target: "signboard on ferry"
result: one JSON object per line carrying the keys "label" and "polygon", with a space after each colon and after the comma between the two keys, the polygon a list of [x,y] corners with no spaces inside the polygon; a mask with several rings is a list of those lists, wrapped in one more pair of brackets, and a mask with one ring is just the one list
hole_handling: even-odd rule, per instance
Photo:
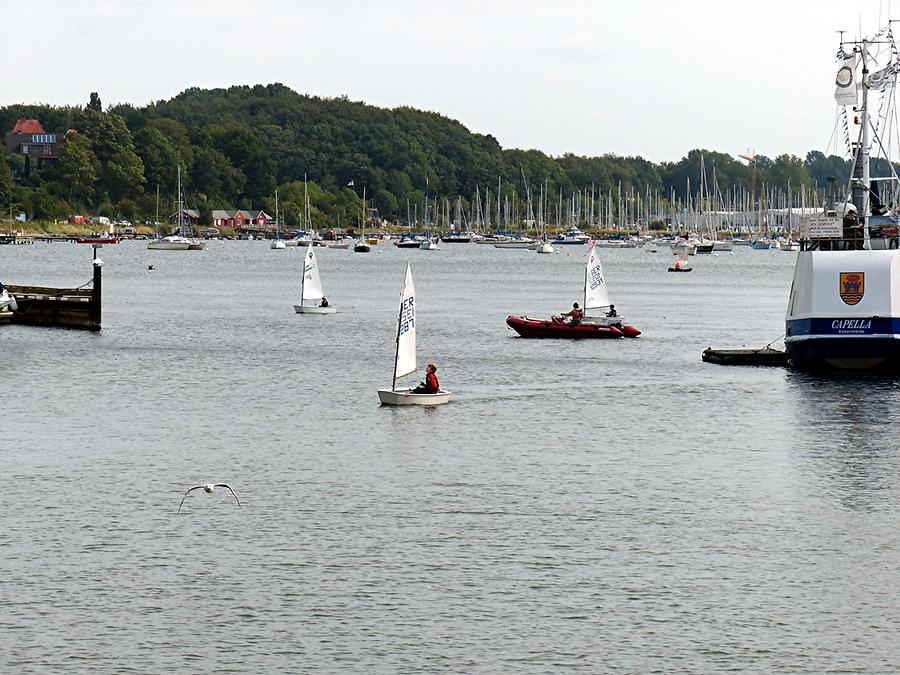
{"label": "signboard on ferry", "polygon": [[827,217],[822,216],[813,218],[801,222],[800,227],[801,238],[814,239],[820,239],[841,238],[843,235],[843,225],[842,218],[838,217]]}

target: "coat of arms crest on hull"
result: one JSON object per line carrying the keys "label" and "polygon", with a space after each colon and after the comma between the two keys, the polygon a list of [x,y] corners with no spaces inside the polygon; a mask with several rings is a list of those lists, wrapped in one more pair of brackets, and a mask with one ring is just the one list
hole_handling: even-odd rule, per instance
{"label": "coat of arms crest on hull", "polygon": [[851,306],[858,304],[864,295],[865,289],[864,282],[865,276],[865,272],[841,272],[839,279],[839,295],[844,303]]}

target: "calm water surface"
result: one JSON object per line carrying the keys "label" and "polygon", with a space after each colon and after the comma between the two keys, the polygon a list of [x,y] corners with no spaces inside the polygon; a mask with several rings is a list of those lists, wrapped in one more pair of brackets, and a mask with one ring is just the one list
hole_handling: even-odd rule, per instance
{"label": "calm water surface", "polygon": [[[12,326],[1,327],[3,525],[0,529],[0,670],[7,672],[398,672],[895,671],[900,669],[900,507],[900,380],[826,380],[775,369],[726,368],[700,362],[703,347],[765,344],[781,335],[794,255],[738,249],[734,255],[696,257],[691,275],[666,274],[667,256],[629,249],[602,252],[615,305],[645,333],[639,340],[575,342],[521,340],[503,324],[507,313],[550,315],[580,300],[585,248],[550,256],[453,243],[437,253],[378,246],[367,256],[343,250],[318,250],[324,287],[339,314],[321,317],[294,314],[303,250],[271,251],[264,242],[214,242],[203,252],[148,251],[143,241],[104,247],[104,328],[99,334]],[[396,309],[406,260],[412,260],[417,290],[419,362],[437,361],[442,385],[457,393],[451,405],[433,409],[381,409],[374,389],[390,384]],[[90,247],[71,244],[0,247],[0,281],[77,286],[90,278]],[[193,493],[175,515],[185,488],[214,480],[233,484],[243,509],[225,492]]]}

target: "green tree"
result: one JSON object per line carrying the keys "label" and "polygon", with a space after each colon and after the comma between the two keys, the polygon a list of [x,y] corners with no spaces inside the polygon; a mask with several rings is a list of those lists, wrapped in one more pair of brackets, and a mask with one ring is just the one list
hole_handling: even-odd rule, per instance
{"label": "green tree", "polygon": [[60,147],[59,165],[58,169],[64,184],[68,185],[68,201],[77,200],[89,204],[93,196],[100,169],[99,162],[93,152],[90,140],[85,136],[77,132],[69,132]]}
{"label": "green tree", "polygon": [[144,128],[134,136],[135,151],[143,163],[144,176],[148,186],[160,186],[161,190],[167,193],[174,192],[176,188],[177,178],[177,169],[180,159],[179,155],[167,138],[158,130],[154,128]]}
{"label": "green tree", "polygon": [[249,128],[233,125],[212,129],[213,145],[224,154],[233,165],[241,170],[246,177],[243,194],[255,203],[273,194],[275,186],[275,164],[261,141]]}
{"label": "green tree", "polygon": [[87,109],[92,110],[98,112],[102,112],[102,104],[99,96],[97,92],[92,92],[90,95],[90,100],[87,105]]}
{"label": "green tree", "polygon": [[12,201],[13,196],[12,173],[8,164],[4,161],[0,161],[0,211],[5,212]]}
{"label": "green tree", "polygon": [[190,172],[190,184],[193,190],[205,194],[210,198],[230,204],[234,204],[234,200],[243,192],[246,177],[240,170],[233,166],[225,155],[216,149],[207,147],[199,147],[194,153],[194,162]]}
{"label": "green tree", "polygon": [[772,166],[767,172],[767,179],[780,187],[786,186],[789,180],[793,188],[799,189],[801,184],[810,185],[812,181],[804,163],[799,157],[788,154],[782,154],[775,158]]}
{"label": "green tree", "polygon": [[110,191],[110,195],[113,200],[119,200],[125,197],[136,197],[143,193],[144,185],[143,164],[139,156],[132,151],[128,150],[119,152],[112,156],[105,166],[103,172],[103,180]]}
{"label": "green tree", "polygon": [[199,221],[199,225],[206,226],[212,226],[212,208],[208,200],[203,199],[198,205]]}

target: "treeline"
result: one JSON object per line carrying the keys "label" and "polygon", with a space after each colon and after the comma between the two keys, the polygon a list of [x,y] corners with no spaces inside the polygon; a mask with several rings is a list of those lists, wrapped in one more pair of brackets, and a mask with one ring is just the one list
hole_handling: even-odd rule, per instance
{"label": "treeline", "polygon": [[723,153],[696,149],[677,162],[654,163],[640,157],[563,155],[555,158],[536,150],[503,149],[493,136],[473,133],[458,122],[441,115],[405,107],[388,110],[341,98],[326,99],[301,95],[278,83],[207,90],[192,88],[167,101],[159,101],[140,108],[125,104],[104,109],[97,93],[82,107],[15,105],[0,108],[0,127],[9,132],[19,118],[37,118],[48,133],[70,131],[60,146],[60,160],[29,168],[21,156],[9,155],[0,165],[0,209],[23,211],[32,219],[61,219],[75,212],[136,220],[155,219],[158,193],[160,221],[174,211],[177,169],[181,165],[186,207],[198,209],[205,224],[215,208],[260,208],[274,214],[276,186],[286,225],[301,226],[304,209],[304,176],[307,180],[313,225],[355,224],[362,213],[361,190],[383,218],[405,220],[408,204],[421,210],[427,192],[431,198],[462,199],[466,209],[478,189],[483,200],[486,189],[496,201],[499,181],[500,198],[525,208],[526,191],[568,195],[593,186],[598,195],[645,194],[649,191],[686,202],[689,180],[693,194],[699,189],[701,155],[705,163],[708,185],[714,178],[722,191],[790,185],[825,188],[830,177],[843,184],[849,171],[848,160],[811,151],[803,159],[786,153],[775,158],[756,157],[755,176],[749,164]]}

